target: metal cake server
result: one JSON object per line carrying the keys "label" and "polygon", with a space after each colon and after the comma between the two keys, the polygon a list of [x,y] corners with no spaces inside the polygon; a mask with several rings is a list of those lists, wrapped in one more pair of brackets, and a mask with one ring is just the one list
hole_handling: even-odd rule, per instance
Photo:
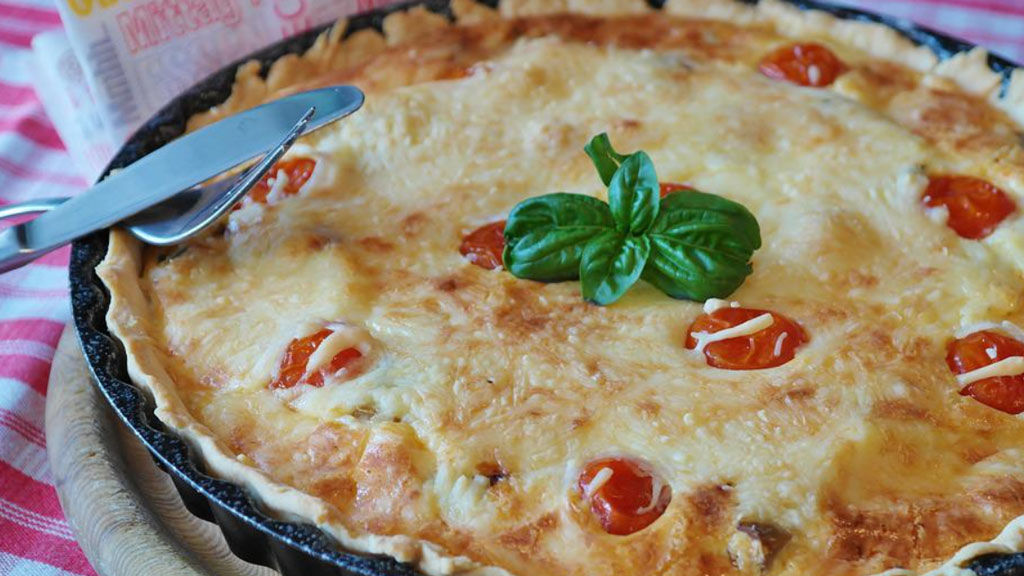
{"label": "metal cake server", "polygon": [[[172,245],[196,234],[216,221],[256,184],[298,137],[349,115],[359,109],[364,101],[363,93],[354,87],[338,86],[296,94],[235,115],[171,142],[71,199],[53,199],[0,207],[0,220],[31,213],[45,212],[38,217],[0,232],[0,273],[15,269],[77,238],[114,225],[120,225],[144,242],[157,245]],[[206,184],[201,184],[256,157],[262,157],[258,163],[235,177]]]}

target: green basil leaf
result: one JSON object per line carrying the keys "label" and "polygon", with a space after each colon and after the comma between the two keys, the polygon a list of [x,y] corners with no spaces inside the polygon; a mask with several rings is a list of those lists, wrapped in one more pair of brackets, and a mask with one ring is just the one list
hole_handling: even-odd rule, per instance
{"label": "green basil leaf", "polygon": [[626,156],[620,154],[615,151],[611,144],[607,133],[602,133],[591,140],[584,148],[585,152],[590,157],[598,171],[602,181],[606,187],[609,186],[613,176],[621,163],[626,159]]}
{"label": "green basil leaf", "polygon": [[654,222],[659,212],[660,187],[653,163],[645,152],[640,151],[628,156],[613,176],[609,189],[609,202],[612,214],[619,230],[632,234],[642,234],[648,230]]}
{"label": "green basil leaf", "polygon": [[582,254],[587,243],[593,238],[614,228],[614,222],[608,205],[599,199],[579,194],[557,193],[527,199],[513,208],[507,220],[504,234],[506,246],[503,255],[504,267],[516,277],[548,282],[578,279]]}
{"label": "green basil leaf", "polygon": [[640,277],[651,251],[651,242],[647,237],[625,235],[611,231],[594,238],[588,243],[583,253],[580,269],[581,288],[584,299],[599,305],[608,305],[618,300]]}
{"label": "green basil leaf", "polygon": [[692,211],[702,211],[728,222],[733,228],[733,232],[739,236],[739,240],[755,250],[761,247],[760,229],[756,219],[745,206],[717,195],[692,190],[668,195],[661,200],[661,213],[665,215],[652,228],[652,232],[667,233],[682,232],[677,226],[685,226]]}
{"label": "green basil leaf", "polygon": [[[673,298],[697,301],[704,301],[710,298],[726,298],[738,288],[752,271],[750,264],[737,261],[726,262],[696,258],[687,258],[677,245],[652,239],[651,254],[642,275],[643,279]],[[695,273],[694,270],[700,268],[702,261],[704,265],[703,272]]]}
{"label": "green basil leaf", "polygon": [[694,191],[674,194],[662,200],[660,214],[648,232],[651,243],[651,253],[643,273],[644,279],[672,297],[701,301],[710,298],[723,298],[735,291],[752,271],[750,260],[753,254],[761,245],[759,226],[754,216],[742,205],[714,195]]}

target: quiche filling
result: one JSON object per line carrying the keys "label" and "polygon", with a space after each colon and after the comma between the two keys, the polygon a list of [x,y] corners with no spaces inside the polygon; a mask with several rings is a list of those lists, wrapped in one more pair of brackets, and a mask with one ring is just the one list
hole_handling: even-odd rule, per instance
{"label": "quiche filling", "polygon": [[[331,33],[303,57],[284,57],[264,80],[243,66],[231,100],[192,121],[194,127],[292,90],[348,82],[368,93],[360,113],[302,139],[216,232],[170,251],[142,246],[116,229],[99,273],[111,292],[108,327],[126,346],[131,378],[153,394],[159,419],[191,443],[211,473],[245,486],[273,515],[318,524],[347,549],[395,556],[430,574],[586,576],[637,574],[954,574],[978,555],[1024,549],[1024,442],[1024,225],[1018,209],[1024,187],[1024,157],[1013,107],[999,100],[999,85],[970,54],[946,63],[871,24],[841,22],[766,0],[757,8],[723,0],[670,0],[663,14],[631,0],[503,1],[498,12],[455,0],[456,23],[417,9],[387,18],[383,32]],[[579,233],[566,222],[600,227]],[[1015,79],[1006,94],[1024,93]]]}

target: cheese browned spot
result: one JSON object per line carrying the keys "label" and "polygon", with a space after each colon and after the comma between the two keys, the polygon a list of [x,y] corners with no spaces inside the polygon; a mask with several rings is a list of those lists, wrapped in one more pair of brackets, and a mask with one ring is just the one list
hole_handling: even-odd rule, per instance
{"label": "cheese browned spot", "polygon": [[[233,101],[193,122],[195,126],[277,94],[315,84],[354,83],[368,92],[367,106],[352,118],[305,138],[294,150],[328,168],[299,193],[220,235],[198,239],[170,259],[115,232],[101,274],[113,293],[108,325],[126,345],[132,378],[152,390],[163,422],[195,445],[213,474],[247,485],[275,512],[316,522],[350,549],[393,554],[434,574],[483,574],[486,566],[515,575],[705,574],[733,571],[729,544],[743,518],[775,526],[792,536],[766,569],[768,574],[869,574],[897,566],[926,572],[970,542],[990,540],[1024,510],[1024,421],[958,395],[942,356],[950,334],[977,322],[1024,321],[1020,284],[1024,262],[1022,219],[1011,215],[984,241],[965,243],[927,215],[919,203],[929,173],[979,173],[1019,202],[1024,160],[1010,115],[941,77],[923,78],[930,61],[887,35],[854,42],[845,34],[874,28],[827,28],[828,19],[787,20],[764,1],[759,9],[724,4],[690,19],[635,13],[622,19],[544,14],[465,28],[434,22],[410,44],[367,31],[321,43],[308,58],[281,60],[265,81],[246,68]],[[577,283],[541,284],[468,265],[457,249],[467,226],[499,220],[525,197],[562,190],[600,196],[605,192],[580,146],[603,130],[624,150],[645,149],[665,182],[681,182],[741,202],[758,217],[765,245],[754,257],[754,273],[731,299],[785,312],[813,336],[790,362],[769,370],[740,373],[715,369],[681,350],[686,329],[702,312],[702,304],[672,300],[642,282],[614,306],[599,308],[581,301]],[[675,497],[657,522],[625,538],[601,533],[571,486],[581,465],[611,453],[630,454],[659,470]],[[283,352],[301,328],[342,318],[373,338],[374,370],[343,384],[276,394],[266,388]],[[797,40],[825,40],[850,69],[829,88],[809,91],[764,78],[755,70],[764,53]],[[670,2],[671,12],[698,11],[695,1]],[[992,546],[1017,546],[1013,533]],[[716,20],[727,8],[739,24]]]}
{"label": "cheese browned spot", "polygon": [[736,531],[729,540],[728,545],[730,558],[734,566],[744,574],[758,574],[767,571],[778,554],[791,539],[791,535],[784,529],[772,523],[747,521],[740,521],[736,527]]}

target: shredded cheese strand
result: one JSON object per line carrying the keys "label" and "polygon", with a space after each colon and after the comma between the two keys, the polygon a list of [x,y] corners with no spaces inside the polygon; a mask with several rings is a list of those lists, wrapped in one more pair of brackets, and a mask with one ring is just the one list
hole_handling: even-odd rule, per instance
{"label": "shredded cheese strand", "polygon": [[781,356],[783,343],[788,336],[788,332],[782,332],[777,339],[774,346],[773,352],[773,356],[777,357]]}
{"label": "shredded cheese strand", "polygon": [[989,378],[995,377],[1016,376],[1024,374],[1024,357],[1018,356],[1013,356],[975,370],[962,374],[956,376],[957,380],[961,387],[966,386],[975,382]]}
{"label": "shredded cheese strand", "polygon": [[692,335],[697,341],[696,352],[702,352],[707,345],[714,342],[755,334],[773,325],[774,319],[771,313],[765,313],[741,324],[712,333],[704,332],[697,332]]}
{"label": "shredded cheese strand", "polygon": [[288,173],[282,169],[278,169],[272,179],[271,188],[268,192],[266,198],[267,203],[275,203],[284,197],[284,191],[289,181]]}
{"label": "shredded cheese strand", "polygon": [[635,514],[645,514],[655,509],[660,501],[660,497],[665,485],[659,475],[652,475],[652,484],[651,499],[649,503],[642,508],[637,510]]}
{"label": "shredded cheese strand", "polygon": [[334,357],[343,350],[356,346],[359,342],[359,331],[351,326],[341,325],[333,325],[328,328],[333,330],[332,334],[325,338],[309,358],[307,362],[306,372],[304,377],[314,373],[327,366]]}
{"label": "shredded cheese strand", "polygon": [[714,298],[706,300],[703,306],[703,311],[707,314],[711,314],[718,310],[726,308],[738,308],[740,303]]}
{"label": "shredded cheese strand", "polygon": [[596,491],[600,489],[613,476],[613,469],[606,467],[602,467],[597,473],[588,485],[585,487],[584,494],[587,499],[590,499]]}
{"label": "shredded cheese strand", "polygon": [[821,79],[822,74],[820,69],[817,65],[812,65],[807,68],[808,79],[812,85],[817,85]]}

